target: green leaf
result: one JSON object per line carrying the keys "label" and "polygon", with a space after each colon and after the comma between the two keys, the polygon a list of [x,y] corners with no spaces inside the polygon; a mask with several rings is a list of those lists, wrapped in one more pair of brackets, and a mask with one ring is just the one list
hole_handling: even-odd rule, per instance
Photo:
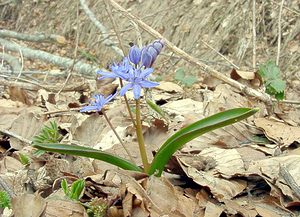
{"label": "green leaf", "polygon": [[79,156],[91,158],[103,161],[114,165],[126,170],[140,171],[141,173],[142,169],[141,168],[125,159],[121,158],[105,152],[91,148],[80,146],[63,144],[55,143],[40,143],[36,144],[33,144],[33,147],[37,148],[41,150],[59,153]]}
{"label": "green leaf", "polygon": [[264,82],[266,89],[266,93],[271,94],[269,95],[274,95],[277,100],[281,100],[284,99],[284,91],[286,87],[286,82],[281,79],[280,76],[280,70],[273,61],[270,61],[260,66],[258,73],[262,78]]}
{"label": "green leaf", "polygon": [[196,77],[192,75],[188,75],[190,76],[186,76],[183,80],[182,83],[188,87],[192,87],[191,86],[198,81],[197,77]]}
{"label": "green leaf", "polygon": [[75,200],[79,200],[81,197],[84,191],[85,183],[86,182],[82,179],[80,179],[76,180],[76,181],[72,183],[69,193],[70,193],[69,198]]}
{"label": "green leaf", "polygon": [[178,68],[175,73],[175,79],[181,82],[184,80],[185,74],[184,69],[182,68]]}
{"label": "green leaf", "polygon": [[23,165],[27,165],[30,164],[30,159],[27,155],[20,153],[19,152],[19,157],[20,161]]}
{"label": "green leaf", "polygon": [[68,184],[66,179],[63,179],[61,183],[61,187],[63,190],[66,196],[67,195],[69,194],[68,189]]}
{"label": "green leaf", "polygon": [[11,199],[9,195],[6,191],[1,190],[0,193],[0,208],[4,208],[3,209],[7,207],[8,208],[12,207],[11,206]]}
{"label": "green leaf", "polygon": [[216,114],[196,122],[182,129],[170,137],[161,147],[155,156],[151,164],[150,169],[148,173],[150,175],[154,174],[160,176],[165,166],[173,154],[185,144],[193,139],[213,130],[235,123],[244,119],[256,113],[258,109],[241,108],[237,108],[222,112]]}
{"label": "green leaf", "polygon": [[146,102],[148,106],[163,118],[163,119],[168,120],[166,112],[159,106],[154,102],[151,100],[147,98],[146,97]]}

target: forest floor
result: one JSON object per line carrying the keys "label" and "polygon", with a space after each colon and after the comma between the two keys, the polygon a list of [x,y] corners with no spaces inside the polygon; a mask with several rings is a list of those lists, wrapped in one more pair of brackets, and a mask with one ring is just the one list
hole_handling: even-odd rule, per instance
{"label": "forest floor", "polygon": [[[214,217],[223,216],[298,216],[300,212],[300,31],[300,5],[297,0],[260,2],[250,1],[199,0],[187,1],[112,1],[39,0],[35,1],[0,1],[0,208],[0,216],[112,216],[179,216],[191,217],[196,216]],[[225,110],[244,107],[259,108],[259,112],[244,121],[210,132],[189,142],[171,158],[161,178],[141,173],[126,171],[98,160],[49,152],[37,154],[31,143],[46,125],[57,123],[61,143],[89,147],[127,158],[126,153],[101,114],[78,112],[94,94],[108,95],[120,90],[119,82],[113,79],[97,80],[96,69],[108,70],[112,63],[120,61],[127,54],[131,44],[146,45],[157,39],[164,39],[165,46],[153,66],[154,70],[150,78],[160,83],[149,94],[165,115],[160,114],[142,100],[142,113],[143,133],[150,162],[162,143],[174,133],[196,121]],[[123,99],[117,97],[104,108],[109,119],[138,165],[143,165],[138,150],[137,138]],[[285,82],[284,99],[277,101],[267,93],[268,85],[259,74],[259,69],[272,60],[280,72],[278,79]],[[79,200],[69,200],[60,185],[64,179],[70,184],[79,179],[85,180],[85,187]],[[134,95],[128,91],[129,104],[134,114]],[[9,206],[5,208],[3,193],[9,197]]]}

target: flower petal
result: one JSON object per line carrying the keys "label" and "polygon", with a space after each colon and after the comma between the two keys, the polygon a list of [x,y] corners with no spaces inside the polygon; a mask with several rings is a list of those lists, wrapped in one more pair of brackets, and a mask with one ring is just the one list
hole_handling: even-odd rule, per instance
{"label": "flower petal", "polygon": [[145,80],[144,80],[140,82],[140,86],[144,88],[151,88],[159,85],[159,83]]}
{"label": "flower petal", "polygon": [[147,68],[143,70],[142,71],[139,76],[140,78],[145,79],[155,70],[152,68]]}
{"label": "flower petal", "polygon": [[101,77],[97,79],[101,80],[107,78],[117,78],[118,76],[119,75],[115,75],[117,74],[110,72],[99,71],[101,70],[97,71],[97,74],[101,75]]}
{"label": "flower petal", "polygon": [[134,97],[136,100],[140,98],[141,92],[141,86],[137,84],[135,84],[134,83],[133,88]]}
{"label": "flower petal", "polygon": [[132,85],[134,84],[130,83],[126,85],[122,88],[121,88],[120,92],[120,96],[124,96],[127,91],[134,86]]}

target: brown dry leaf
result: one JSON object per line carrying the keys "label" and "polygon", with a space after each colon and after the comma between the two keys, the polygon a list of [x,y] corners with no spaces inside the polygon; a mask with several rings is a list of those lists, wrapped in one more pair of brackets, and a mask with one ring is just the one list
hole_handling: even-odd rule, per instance
{"label": "brown dry leaf", "polygon": [[244,71],[233,69],[232,70],[230,75],[232,79],[237,80],[241,78],[247,80],[253,80],[255,77],[255,72],[249,71]]}
{"label": "brown dry leaf", "polygon": [[22,102],[23,103],[27,105],[32,105],[35,98],[35,96],[32,96],[32,92],[30,95],[29,91],[23,89],[19,87],[16,87],[10,86],[8,92],[11,100],[16,101]]}
{"label": "brown dry leaf", "polygon": [[159,85],[159,86],[156,87],[156,89],[161,90],[164,92],[173,93],[183,93],[184,91],[178,84],[171,82],[167,82],[161,81]]}
{"label": "brown dry leaf", "polygon": [[[32,140],[34,136],[38,134],[42,127],[44,122],[41,118],[37,117],[34,113],[24,110],[19,116],[12,124],[11,128],[8,130],[26,139],[31,140]],[[25,145],[24,143],[19,140],[12,137],[11,139],[10,137],[10,144],[14,149],[21,150]]]}
{"label": "brown dry leaf", "polygon": [[73,139],[77,141],[81,144],[84,144],[92,147],[92,146],[101,141],[103,129],[107,126],[103,117],[96,113],[87,117],[76,129],[73,134]]}
{"label": "brown dry leaf", "polygon": [[219,217],[222,213],[224,210],[225,209],[221,207],[214,204],[215,203],[208,202],[206,205],[204,216],[205,217]]}
{"label": "brown dry leaf", "polygon": [[188,177],[192,178],[194,182],[202,186],[205,186],[209,188],[211,192],[217,200],[222,201],[225,199],[230,199],[234,197],[243,191],[247,186],[246,181],[236,179],[234,180],[230,180],[219,178],[219,175],[228,178],[232,177],[237,174],[241,174],[245,173],[244,164],[242,159],[239,153],[235,149],[229,150],[212,147],[203,150],[198,156],[203,158],[212,158],[216,165],[211,164],[211,168],[206,165],[206,171],[202,171],[202,170],[188,163],[183,159],[179,155],[179,162],[182,168]]}
{"label": "brown dry leaf", "polygon": [[277,121],[265,118],[259,118],[255,119],[255,125],[263,130],[265,134],[269,140],[273,141],[281,146],[288,146],[292,144],[294,142],[296,142],[300,143],[300,128],[287,125],[287,124]]}
{"label": "brown dry leaf", "polygon": [[73,201],[57,198],[49,198],[47,199],[46,200],[47,205],[45,211],[46,212],[42,215],[45,217],[56,217],[60,216],[67,217],[87,217],[87,214],[84,207],[79,203],[77,201]]}
{"label": "brown dry leaf", "polygon": [[247,204],[245,200],[243,203],[239,203],[239,201],[230,200],[226,200],[224,201],[225,205],[226,213],[230,215],[234,215],[236,216],[240,215],[246,217],[256,217],[257,215],[257,211],[256,213],[255,208]]}
{"label": "brown dry leaf", "polygon": [[[197,204],[195,200],[186,196],[181,192],[174,188],[174,186],[164,177],[159,178],[152,176],[147,179],[146,185],[146,191],[149,196],[154,203],[162,210],[164,214],[168,214],[175,217],[178,216],[187,216],[185,217],[193,216],[196,208]],[[152,213],[152,209],[150,205],[150,213]]]}
{"label": "brown dry leaf", "polygon": [[26,105],[20,102],[18,102],[6,99],[0,99],[0,129],[2,130],[6,130],[10,128],[12,123],[18,116],[23,109],[24,111],[24,108]]}
{"label": "brown dry leaf", "polygon": [[46,203],[44,199],[39,195],[27,194],[22,194],[24,195],[14,197],[12,200],[12,207],[14,212],[14,216],[17,217],[23,217],[27,216],[34,217],[40,217],[44,211],[46,207]]}
{"label": "brown dry leaf", "polygon": [[[249,166],[247,173],[252,174],[257,174],[266,180],[273,189],[274,194],[278,195],[282,195],[288,196],[281,199],[286,206],[289,202],[298,201],[300,198],[297,197],[292,186],[293,184],[299,186],[300,186],[300,169],[298,165],[300,164],[300,155],[290,155],[288,156],[273,157],[271,158],[257,161],[253,161]],[[283,171],[283,169],[289,173],[288,177]],[[278,193],[278,187],[281,190]]]}

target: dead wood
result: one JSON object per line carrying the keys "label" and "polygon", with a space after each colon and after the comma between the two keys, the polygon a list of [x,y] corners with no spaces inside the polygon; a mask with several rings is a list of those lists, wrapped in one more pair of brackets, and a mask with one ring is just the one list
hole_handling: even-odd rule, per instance
{"label": "dead wood", "polygon": [[35,42],[62,42],[64,39],[64,37],[59,35],[51,34],[38,33],[36,34],[29,34],[21,33],[4,29],[0,29],[0,37],[5,38],[14,38],[20,40],[30,41]]}
{"label": "dead wood", "polygon": [[[10,41],[3,39],[0,38],[0,45],[5,47],[4,48],[7,50],[15,52],[22,52],[23,56],[28,58],[31,59],[38,59],[61,67],[65,69],[72,67],[74,60],[72,59],[51,54],[44,51],[36,50],[29,48],[24,47],[18,44],[10,42]],[[91,65],[83,62],[81,61],[77,61],[74,65],[74,70],[80,73],[88,75],[92,75],[97,69],[97,67]]]}

